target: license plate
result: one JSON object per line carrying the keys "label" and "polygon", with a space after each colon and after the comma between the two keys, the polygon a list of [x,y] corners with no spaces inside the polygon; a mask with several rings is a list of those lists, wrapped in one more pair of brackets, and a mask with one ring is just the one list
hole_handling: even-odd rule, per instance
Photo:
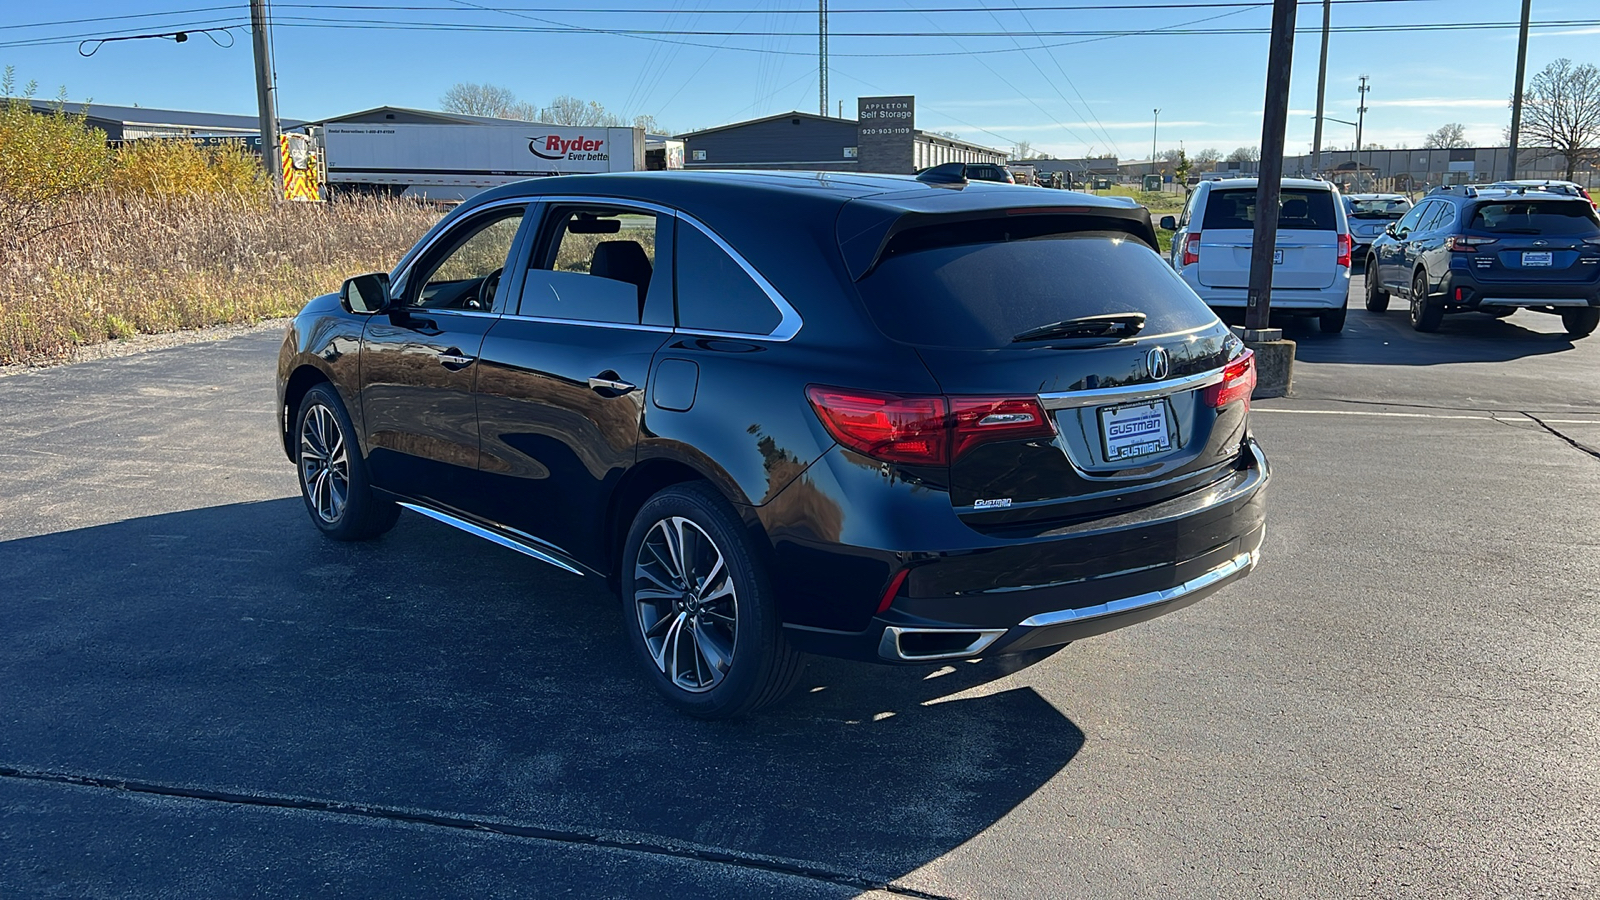
{"label": "license plate", "polygon": [[1164,452],[1172,449],[1172,435],[1164,400],[1145,403],[1102,408],[1099,414],[1107,461],[1120,461]]}
{"label": "license plate", "polygon": [[1281,248],[1274,251],[1273,263],[1277,265],[1282,265],[1284,258],[1284,252]]}
{"label": "license plate", "polygon": [[1522,265],[1525,267],[1548,267],[1553,265],[1553,253],[1550,251],[1531,251],[1522,253]]}

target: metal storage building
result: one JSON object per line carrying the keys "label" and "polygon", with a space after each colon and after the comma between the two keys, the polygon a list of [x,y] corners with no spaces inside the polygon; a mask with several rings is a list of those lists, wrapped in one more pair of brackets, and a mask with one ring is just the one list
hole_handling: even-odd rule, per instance
{"label": "metal storage building", "polygon": [[[678,135],[685,145],[685,168],[750,168],[837,171],[860,171],[856,154],[858,142],[858,121],[795,111]],[[1004,164],[1007,153],[958,139],[919,130],[914,133],[914,157],[917,170],[950,161]]]}

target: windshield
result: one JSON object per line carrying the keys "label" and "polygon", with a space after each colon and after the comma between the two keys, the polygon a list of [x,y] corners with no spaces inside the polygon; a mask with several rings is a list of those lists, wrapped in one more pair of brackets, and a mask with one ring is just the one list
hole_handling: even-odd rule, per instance
{"label": "windshield", "polygon": [[1348,214],[1352,217],[1363,219],[1400,219],[1413,207],[1412,203],[1404,198],[1364,199],[1346,198]]}
{"label": "windshield", "polygon": [[1592,207],[1584,201],[1574,200],[1526,200],[1482,203],[1474,210],[1470,226],[1471,230],[1485,233],[1578,236],[1589,236],[1600,234],[1600,224]]}
{"label": "windshield", "polygon": [[[1215,322],[1214,314],[1151,248],[1122,231],[1092,230],[1037,235],[991,234],[981,221],[918,229],[898,235],[877,267],[857,285],[874,323],[891,339],[924,346],[989,349],[1013,346],[1013,336],[1034,328],[1086,316],[1143,313],[1146,318],[1140,335],[1159,335],[1194,329]],[[1000,222],[1014,229],[1018,222]]]}

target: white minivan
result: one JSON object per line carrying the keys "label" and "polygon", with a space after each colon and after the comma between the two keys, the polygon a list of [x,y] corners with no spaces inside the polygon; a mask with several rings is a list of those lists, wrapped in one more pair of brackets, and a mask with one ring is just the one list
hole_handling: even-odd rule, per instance
{"label": "white minivan", "polygon": [[[1328,182],[1288,178],[1282,180],[1270,308],[1287,313],[1318,316],[1322,332],[1335,333],[1344,327],[1349,286],[1352,242],[1346,213],[1336,188]],[[1258,181],[1254,177],[1204,181],[1195,187],[1180,218],[1162,217],[1161,228],[1174,231],[1169,263],[1209,307],[1218,309],[1246,307]]]}

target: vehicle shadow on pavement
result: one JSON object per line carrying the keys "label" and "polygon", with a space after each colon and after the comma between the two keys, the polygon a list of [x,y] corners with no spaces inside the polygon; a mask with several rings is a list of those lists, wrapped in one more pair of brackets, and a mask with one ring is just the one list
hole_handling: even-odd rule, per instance
{"label": "vehicle shadow on pavement", "polygon": [[6,726],[0,729],[0,767],[127,780],[211,791],[326,800],[513,822],[578,835],[612,834],[785,858],[882,881],[903,875],[983,832],[1063,770],[1085,744],[1082,730],[1032,689],[1006,680],[1006,668],[990,662],[901,669],[815,660],[793,701],[743,722],[707,723],[682,717],[662,705],[625,651],[620,603],[595,579],[579,579],[416,516],[406,515],[392,534],[369,544],[338,544],[314,531],[298,498],[190,510],[0,543],[0,587],[7,627],[0,631],[0,683],[7,684]]}
{"label": "vehicle shadow on pavement", "polygon": [[1403,305],[1378,315],[1359,307],[1350,309],[1344,331],[1338,334],[1321,334],[1314,319],[1288,317],[1284,324],[1284,337],[1296,342],[1296,359],[1308,362],[1377,365],[1422,366],[1458,363],[1495,363],[1574,350],[1574,343],[1565,335],[1558,317],[1532,312],[1519,312],[1507,319],[1496,319],[1478,312],[1447,315],[1437,333],[1415,332]]}

